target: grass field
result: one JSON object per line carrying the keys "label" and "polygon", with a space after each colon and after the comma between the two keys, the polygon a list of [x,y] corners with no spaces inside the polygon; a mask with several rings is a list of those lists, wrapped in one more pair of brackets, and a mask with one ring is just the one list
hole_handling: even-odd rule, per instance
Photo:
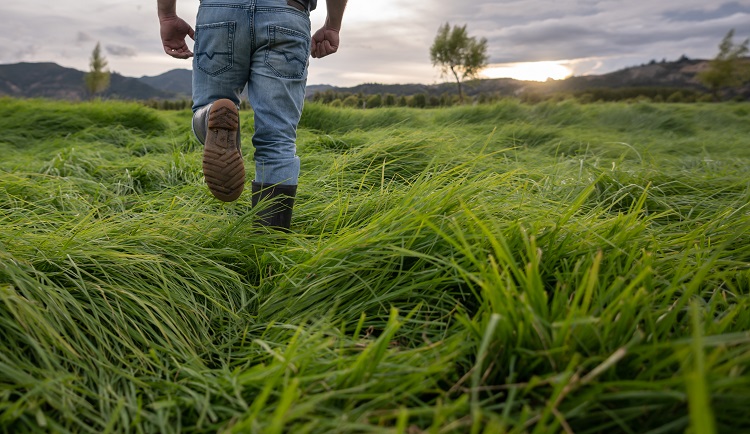
{"label": "grass field", "polygon": [[[495,105],[431,110],[399,109],[351,110],[308,104],[300,126],[299,153],[304,163],[291,234],[258,231],[248,192],[232,205],[214,201],[202,181],[200,145],[191,137],[188,112],[161,112],[120,102],[68,103],[0,99],[0,432],[464,433],[743,432],[750,430],[750,104],[578,104],[570,102],[523,105],[509,100]],[[242,113],[248,179],[252,179],[250,113]]]}

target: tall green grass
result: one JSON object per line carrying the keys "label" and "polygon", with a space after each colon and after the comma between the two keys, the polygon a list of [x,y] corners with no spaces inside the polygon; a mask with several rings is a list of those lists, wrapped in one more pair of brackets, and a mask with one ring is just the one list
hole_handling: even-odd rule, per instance
{"label": "tall green grass", "polygon": [[[300,128],[299,153],[304,163],[291,234],[257,230],[248,193],[230,205],[213,200],[201,180],[200,147],[189,135],[189,112],[161,113],[133,104],[106,102],[76,104],[2,99],[0,107],[0,297],[0,429],[9,432],[164,432],[353,433],[740,432],[750,429],[750,191],[750,108],[745,104],[678,105],[545,103],[531,106],[508,101],[492,105],[435,110],[383,109],[362,111],[307,105]],[[252,179],[250,113],[242,113],[248,179]]]}

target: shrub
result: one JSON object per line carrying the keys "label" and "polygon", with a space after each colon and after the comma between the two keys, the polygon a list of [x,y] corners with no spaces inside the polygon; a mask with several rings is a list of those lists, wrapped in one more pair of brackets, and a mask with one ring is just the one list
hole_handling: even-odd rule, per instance
{"label": "shrub", "polygon": [[354,95],[350,95],[343,100],[342,105],[345,107],[354,108],[359,106],[359,101],[358,97]]}
{"label": "shrub", "polygon": [[379,94],[375,94],[368,97],[366,101],[366,108],[377,108],[382,106],[382,99],[380,95]]}

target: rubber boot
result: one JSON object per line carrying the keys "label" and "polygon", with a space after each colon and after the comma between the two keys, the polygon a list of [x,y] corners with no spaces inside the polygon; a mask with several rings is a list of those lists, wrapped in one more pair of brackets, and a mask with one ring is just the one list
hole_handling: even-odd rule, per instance
{"label": "rubber boot", "polygon": [[252,181],[252,206],[255,207],[261,202],[271,201],[266,206],[257,213],[257,223],[260,225],[284,231],[289,231],[291,225],[292,213],[297,189],[297,185],[267,184],[263,184]]}
{"label": "rubber boot", "polygon": [[196,111],[193,117],[192,126],[196,138],[204,145],[203,162],[203,170],[206,183],[210,191],[217,199],[227,202],[235,201],[241,194],[244,186],[245,178],[244,164],[241,152],[239,117],[237,109],[233,102],[227,99],[221,99]]}
{"label": "rubber boot", "polygon": [[208,115],[210,111],[212,104],[207,104],[199,109],[193,114],[192,123],[192,131],[194,135],[201,144],[201,145],[205,145],[206,138],[208,125]]}

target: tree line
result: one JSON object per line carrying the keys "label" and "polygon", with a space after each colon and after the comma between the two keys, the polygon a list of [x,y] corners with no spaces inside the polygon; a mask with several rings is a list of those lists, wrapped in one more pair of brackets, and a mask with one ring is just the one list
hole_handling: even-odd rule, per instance
{"label": "tree line", "polygon": [[[329,90],[317,93],[310,99],[314,102],[329,105],[333,107],[368,109],[387,107],[434,108],[462,105],[492,104],[504,100],[511,99],[530,104],[553,101],[574,100],[580,103],[615,102],[693,103],[715,102],[711,93],[696,90],[667,87],[632,87],[630,88],[599,88],[580,91],[545,93],[528,91],[514,95],[510,95],[498,93],[484,93],[473,96],[464,96],[462,102],[456,94],[431,95],[424,93],[398,97],[392,94],[368,94],[333,91]],[[742,96],[737,100],[745,100]]]}
{"label": "tree line", "polygon": [[[440,26],[430,50],[430,55],[433,65],[440,67],[443,76],[452,75],[457,85],[457,94],[446,92],[439,95],[420,93],[409,95],[354,93],[329,90],[317,93],[312,97],[313,101],[337,107],[358,108],[400,107],[426,108],[433,107],[446,107],[466,103],[475,104],[492,103],[510,96],[497,93],[483,93],[473,96],[465,96],[464,81],[478,77],[478,73],[488,65],[487,40],[469,36],[465,25],[451,27],[449,23]],[[708,90],[708,94],[696,90],[652,87],[608,89],[593,89],[563,93],[543,93],[531,90],[512,96],[522,101],[531,103],[559,99],[574,98],[582,102],[647,100],[655,102],[695,102],[718,101],[726,98],[730,91],[750,81],[750,60],[746,57],[749,51],[750,37],[739,43],[734,42],[735,30],[731,29],[722,39],[717,56],[708,62],[707,68],[696,75],[697,80]],[[84,77],[84,83],[90,97],[95,97],[107,89],[110,82],[110,73],[107,69],[107,61],[98,42],[90,57],[90,70]],[[189,101],[150,100],[144,103],[151,107],[168,110],[181,110],[191,106]],[[242,103],[247,109],[247,101]]]}
{"label": "tree line", "polygon": [[[532,91],[513,96],[496,93],[489,93],[472,96],[464,96],[464,101],[460,102],[458,95],[453,94],[431,95],[424,93],[409,95],[352,93],[327,90],[315,94],[309,101],[340,108],[365,109],[396,107],[423,108],[436,108],[463,105],[493,104],[510,98],[528,104],[574,100],[580,103],[619,102],[687,103],[703,103],[716,101],[711,93],[688,89],[678,89],[666,87],[634,87],[613,89],[603,88],[572,92],[540,93]],[[178,100],[163,100],[153,99],[140,102],[146,106],[159,110],[176,111],[189,109],[193,106],[190,99]],[[241,110],[252,109],[246,101],[241,101]]]}

